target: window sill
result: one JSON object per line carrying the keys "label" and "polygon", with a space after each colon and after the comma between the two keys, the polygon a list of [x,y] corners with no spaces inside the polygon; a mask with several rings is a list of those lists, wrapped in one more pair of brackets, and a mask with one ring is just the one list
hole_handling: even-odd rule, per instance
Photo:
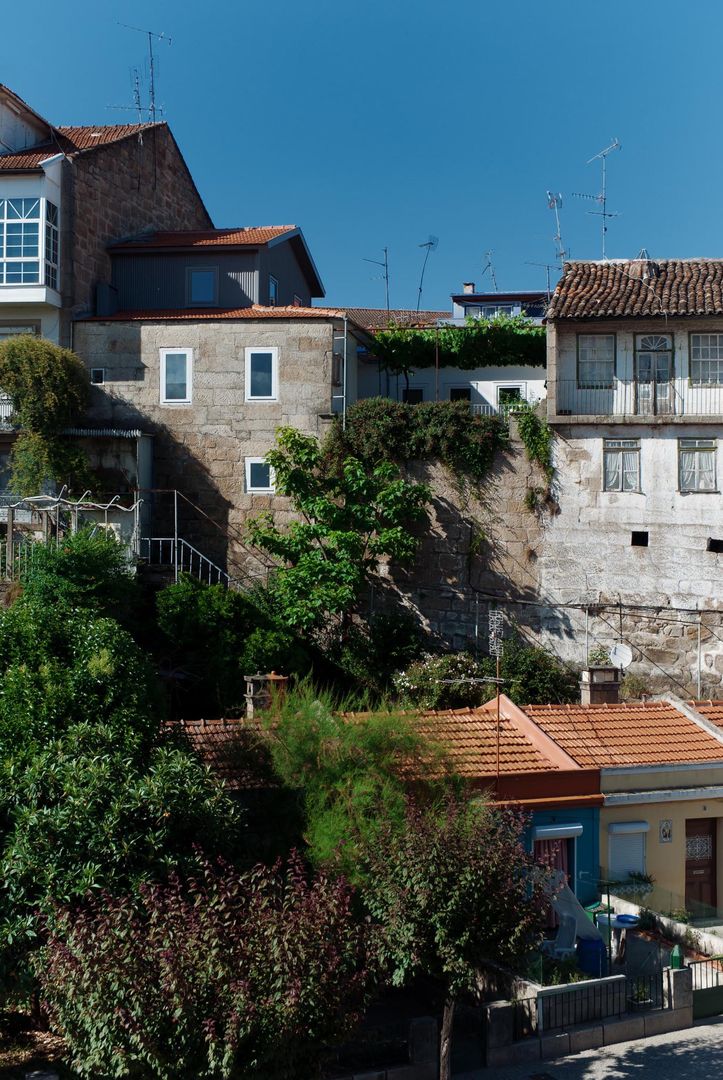
{"label": "window sill", "polygon": [[245,400],[246,403],[278,403],[279,400],[278,397],[246,397]]}
{"label": "window sill", "polygon": [[168,407],[175,407],[188,406],[193,404],[192,400],[188,399],[183,400],[161,400],[160,405]]}
{"label": "window sill", "polygon": [[710,490],[698,490],[694,489],[686,490],[678,489],[678,494],[685,495],[720,495],[721,493],[720,489]]}

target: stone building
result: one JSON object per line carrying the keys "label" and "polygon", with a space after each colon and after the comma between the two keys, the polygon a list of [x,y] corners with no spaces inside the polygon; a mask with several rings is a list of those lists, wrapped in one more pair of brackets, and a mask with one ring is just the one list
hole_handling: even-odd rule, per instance
{"label": "stone building", "polygon": [[71,345],[73,316],[95,312],[96,293],[111,283],[111,263],[108,244],[152,229],[204,229],[213,225],[169,127],[164,123],[75,126],[57,126],[44,119],[7,87],[0,85],[0,337],[19,332],[39,333],[58,344]]}

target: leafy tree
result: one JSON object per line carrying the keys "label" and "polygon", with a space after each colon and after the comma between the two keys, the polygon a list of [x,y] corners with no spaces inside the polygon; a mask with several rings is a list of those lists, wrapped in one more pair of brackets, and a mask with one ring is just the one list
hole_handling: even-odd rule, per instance
{"label": "leafy tree", "polygon": [[331,648],[330,653],[343,671],[354,678],[357,686],[372,694],[381,695],[388,690],[393,675],[400,667],[411,663],[423,647],[425,634],[417,618],[404,610],[388,612],[376,612],[363,621],[355,621],[349,628],[343,640],[337,648]]}
{"label": "leafy tree", "polygon": [[265,738],[276,773],[287,788],[298,790],[304,803],[305,837],[311,859],[318,864],[333,864],[356,882],[363,870],[358,856],[362,847],[373,846],[373,838],[384,823],[404,821],[407,783],[412,780],[431,794],[453,782],[442,751],[417,734],[409,717],[387,709],[344,715],[343,708],[305,683],[265,717]]}
{"label": "leafy tree", "polygon": [[59,543],[34,544],[29,566],[23,577],[23,593],[25,600],[42,608],[53,606],[64,606],[70,609],[82,608],[127,622],[139,603],[139,593],[132,560],[127,546],[119,541],[112,533],[89,526],[67,536]]}
{"label": "leafy tree", "polygon": [[[544,649],[513,638],[505,641],[500,666],[500,675],[503,680],[502,691],[518,705],[528,704],[573,703],[579,700],[579,671],[571,665],[564,663],[551,653]],[[495,660],[486,656],[481,662],[482,674],[489,676],[495,675]]]}
{"label": "leafy tree", "polygon": [[418,708],[428,709],[473,708],[480,705],[489,698],[491,691],[490,685],[479,681],[483,676],[483,667],[469,653],[462,652],[436,655],[428,653],[402,671],[397,672],[393,678],[394,689],[402,701]]}
{"label": "leafy tree", "polygon": [[385,822],[361,854],[365,881],[363,900],[380,929],[380,958],[394,985],[404,985],[420,973],[437,978],[445,989],[445,1002],[440,1044],[440,1080],[450,1080],[451,1040],[455,1003],[461,994],[475,991],[477,972],[488,962],[514,966],[539,943],[544,929],[546,888],[550,874],[536,865],[522,843],[523,819],[513,811],[495,810],[480,802],[447,801],[443,806],[422,808],[410,803],[403,828],[396,822]]}
{"label": "leafy tree", "polygon": [[241,1076],[266,1080],[308,1080],[317,1075],[324,1045],[344,1034],[360,1014],[375,976],[365,929],[355,920],[349,885],[322,872],[310,879],[297,856],[285,867],[258,867],[245,875],[226,868],[214,873],[210,868],[185,888],[175,876],[165,886],[143,886],[138,898],[99,898],[82,911],[61,911],[42,959],[43,989],[54,1025],[70,1045],[73,1066],[80,1076],[226,1077]]}
{"label": "leafy tree", "polygon": [[421,518],[430,493],[425,485],[403,481],[396,467],[387,461],[367,469],[360,460],[348,456],[338,468],[330,467],[316,438],[287,427],[277,431],[277,447],[265,456],[275,470],[277,491],[290,498],[293,508],[302,517],[282,531],[267,513],[248,523],[252,541],[279,561],[279,568],[269,587],[271,598],[286,626],[306,631],[327,625],[330,617],[346,617],[358,601],[369,576],[385,557],[404,563],[412,561],[418,542],[408,529],[410,523]]}
{"label": "leafy tree", "polygon": [[38,494],[46,481],[82,485],[87,485],[89,474],[86,456],[63,433],[84,411],[88,398],[89,378],[82,361],[72,352],[44,339],[28,335],[9,337],[0,344],[0,389],[12,398],[14,419],[21,429],[11,450],[12,486],[16,492],[23,495]]}

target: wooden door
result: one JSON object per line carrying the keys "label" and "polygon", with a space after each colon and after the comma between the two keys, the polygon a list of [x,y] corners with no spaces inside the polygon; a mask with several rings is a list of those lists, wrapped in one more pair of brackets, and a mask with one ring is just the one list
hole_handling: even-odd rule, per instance
{"label": "wooden door", "polygon": [[685,901],[686,907],[693,915],[701,914],[700,906],[715,907],[717,903],[716,884],[716,819],[687,819],[686,824],[686,886]]}

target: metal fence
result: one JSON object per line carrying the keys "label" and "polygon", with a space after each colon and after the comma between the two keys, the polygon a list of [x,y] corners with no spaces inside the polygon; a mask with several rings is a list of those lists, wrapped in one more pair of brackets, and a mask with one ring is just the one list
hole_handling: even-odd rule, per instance
{"label": "metal fence", "polygon": [[201,553],[192,545],[180,537],[145,537],[138,540],[138,556],[149,565],[173,569],[176,580],[181,573],[186,573],[207,584],[221,584],[228,587],[233,582],[228,573]]}
{"label": "metal fence", "polygon": [[610,1018],[618,1018],[627,1013],[668,1008],[670,995],[664,993],[664,976],[662,971],[636,976],[620,976],[571,984],[559,989],[545,987],[534,997],[523,998],[513,1002],[513,1039],[519,1040],[535,1035],[567,1029],[572,1026]]}
{"label": "metal fence", "polygon": [[692,977],[692,991],[709,989],[715,987],[723,986],[723,956],[699,961],[689,961],[687,966],[691,969]]}
{"label": "metal fence", "polygon": [[723,385],[695,385],[683,379],[659,382],[645,382],[615,379],[605,384],[581,385],[576,379],[558,379],[547,391],[555,400],[557,415],[646,417],[655,416],[723,416]]}

